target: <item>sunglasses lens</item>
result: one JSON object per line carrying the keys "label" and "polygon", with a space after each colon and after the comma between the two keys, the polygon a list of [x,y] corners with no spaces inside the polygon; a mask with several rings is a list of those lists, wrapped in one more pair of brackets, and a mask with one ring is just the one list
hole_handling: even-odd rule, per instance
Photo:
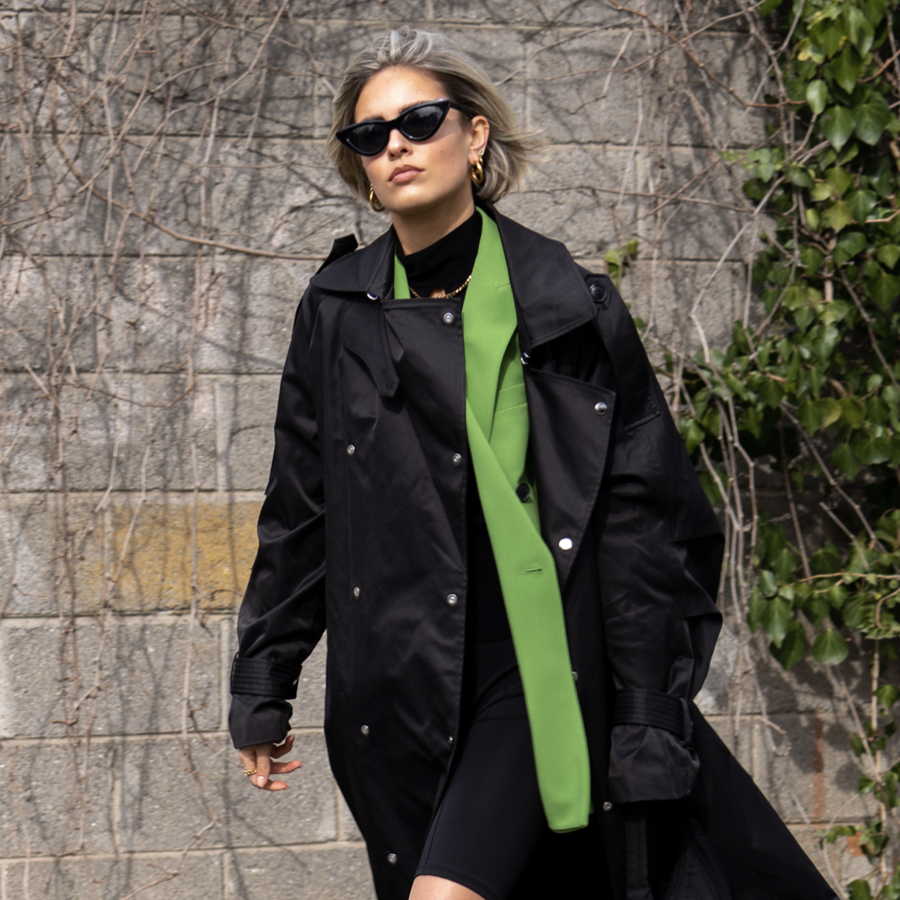
{"label": "sunglasses lens", "polygon": [[387,144],[388,134],[385,124],[378,122],[363,122],[354,127],[348,136],[351,147],[357,152],[363,155],[374,155],[382,151]]}
{"label": "sunglasses lens", "polygon": [[441,125],[445,112],[438,106],[429,105],[415,108],[410,110],[402,116],[401,131],[411,140],[418,141],[425,140],[433,135]]}

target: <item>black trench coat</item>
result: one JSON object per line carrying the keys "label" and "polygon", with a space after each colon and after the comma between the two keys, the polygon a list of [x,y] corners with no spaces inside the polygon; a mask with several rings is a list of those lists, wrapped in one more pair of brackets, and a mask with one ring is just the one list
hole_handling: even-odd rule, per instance
{"label": "black trench coat", "polygon": [[[300,303],[280,391],[272,469],[259,522],[259,549],[239,618],[239,648],[232,675],[231,729],[236,747],[285,737],[300,668],[327,626],[326,736],[332,769],[366,841],[379,900],[406,900],[434,806],[458,736],[467,592],[465,379],[460,299],[392,299],[394,233],[354,253],[355,239],[339,240]],[[617,900],[625,900],[624,812],[633,801],[665,801],[692,796],[693,814],[709,831],[729,873],[736,899],[834,897],[778,818],[691,704],[707,673],[721,619],[715,604],[723,544],[720,527],[694,473],[628,311],[608,278],[579,268],[561,243],[545,238],[486,207],[499,226],[515,296],[531,425],[530,444],[543,536],[554,556],[562,593],[571,655],[590,748],[593,799]]]}

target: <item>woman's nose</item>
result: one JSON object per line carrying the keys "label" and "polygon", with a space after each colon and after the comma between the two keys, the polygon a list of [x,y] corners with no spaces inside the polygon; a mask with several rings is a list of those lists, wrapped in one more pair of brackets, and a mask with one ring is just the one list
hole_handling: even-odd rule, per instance
{"label": "woman's nose", "polygon": [[407,140],[397,128],[393,128],[390,132],[387,148],[390,155],[395,156],[407,150],[408,146]]}

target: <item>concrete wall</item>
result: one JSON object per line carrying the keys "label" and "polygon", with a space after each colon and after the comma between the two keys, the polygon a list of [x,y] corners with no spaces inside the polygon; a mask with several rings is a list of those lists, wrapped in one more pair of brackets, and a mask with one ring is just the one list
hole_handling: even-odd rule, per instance
{"label": "concrete wall", "polygon": [[[298,297],[334,238],[350,231],[369,242],[387,223],[351,197],[324,157],[331,93],[351,55],[388,25],[411,22],[446,31],[483,62],[527,125],[546,129],[552,149],[523,192],[504,199],[500,210],[564,241],[584,265],[601,268],[605,251],[637,238],[640,252],[622,286],[656,353],[727,342],[734,318],[754,314],[745,274],[759,227],[740,189],[742,170],[722,164],[718,151],[762,141],[765,113],[741,102],[758,97],[765,61],[736,4],[635,0],[633,11],[599,0],[382,0],[308,0],[187,6],[173,2],[0,0],[0,730],[0,898],[249,898],[371,898],[365,848],[329,774],[322,732],[323,654],[318,649],[304,669],[293,722],[303,768],[282,796],[249,790],[227,736],[228,672],[234,649],[234,616],[255,550],[254,526],[269,465],[278,378]],[[844,720],[823,677],[801,664],[789,679],[776,671],[732,618],[701,703],[805,845],[814,849],[806,817],[818,826],[861,816]],[[832,865],[841,880],[853,871],[854,857],[836,853]]]}

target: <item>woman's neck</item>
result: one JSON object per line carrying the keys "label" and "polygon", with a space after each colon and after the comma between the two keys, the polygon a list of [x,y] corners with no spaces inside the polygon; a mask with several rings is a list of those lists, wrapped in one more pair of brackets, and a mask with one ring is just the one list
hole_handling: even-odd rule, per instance
{"label": "woman's neck", "polygon": [[431,209],[413,213],[392,213],[392,221],[396,235],[405,254],[415,253],[433,244],[468,220],[474,213],[474,201],[470,193],[463,203],[450,205],[446,204],[438,209]]}

